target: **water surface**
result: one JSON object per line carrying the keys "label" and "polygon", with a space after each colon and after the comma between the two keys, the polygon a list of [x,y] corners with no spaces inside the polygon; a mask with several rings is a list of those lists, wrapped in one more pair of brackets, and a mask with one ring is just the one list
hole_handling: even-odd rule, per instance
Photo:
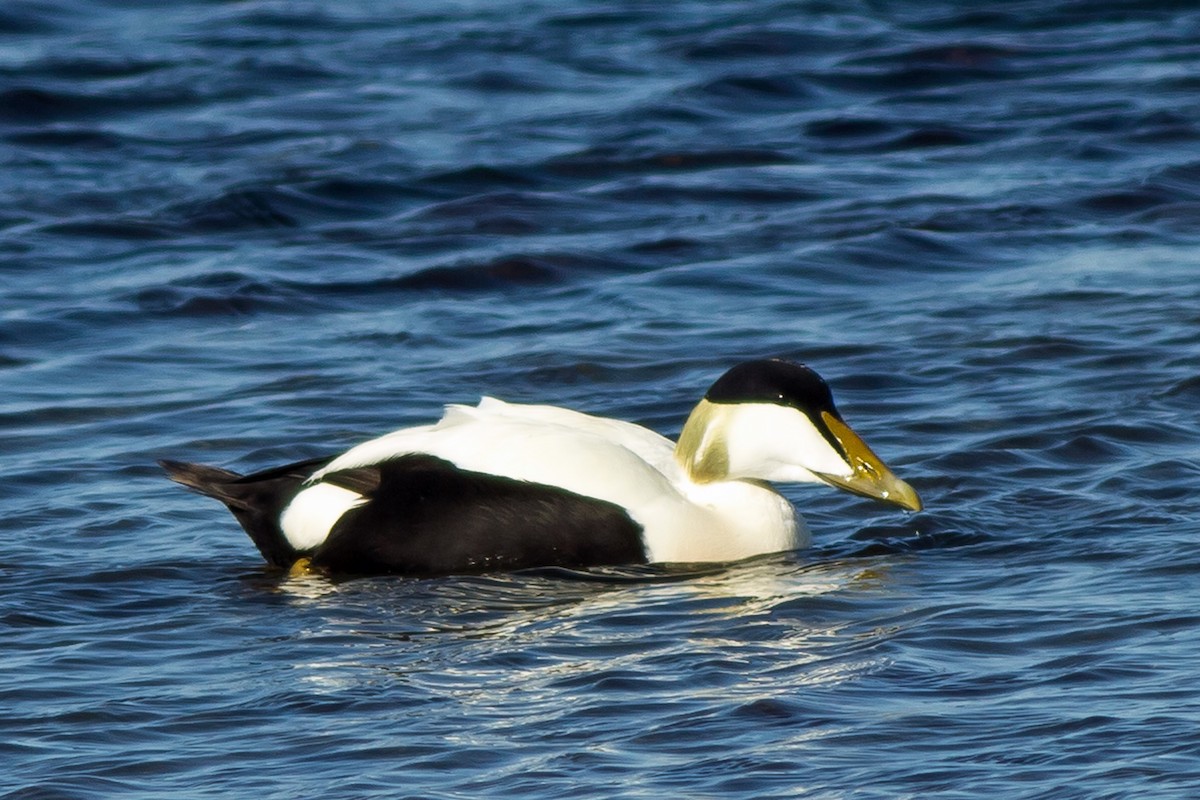
{"label": "water surface", "polygon": [[[1010,2],[972,10],[958,3],[455,3],[451,5],[13,1],[0,8],[0,561],[0,798],[722,797],[1194,798],[1200,789],[1200,564],[1197,516],[1200,286],[1194,278],[1200,233],[1200,14],[1185,3]],[[550,570],[435,580],[282,578],[269,572],[223,508],[168,484],[153,463],[167,456],[251,469],[333,451],[486,394],[622,417],[674,436],[694,400],[730,363],[770,354],[806,361],[828,377],[845,416],[928,504],[912,517],[819,487],[788,487],[815,532],[814,548],[706,570]]]}

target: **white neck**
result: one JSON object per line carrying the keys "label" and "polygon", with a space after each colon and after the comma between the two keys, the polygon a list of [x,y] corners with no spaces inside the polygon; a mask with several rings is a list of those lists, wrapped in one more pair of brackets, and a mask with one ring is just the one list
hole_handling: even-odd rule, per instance
{"label": "white neck", "polygon": [[707,561],[732,561],[760,554],[791,550],[807,546],[811,538],[808,530],[790,502],[760,478],[735,471],[745,459],[735,446],[731,455],[727,433],[731,426],[742,427],[736,421],[738,406],[709,403],[702,400],[689,416],[675,449],[675,458],[686,477],[682,490],[690,501],[688,510],[701,516],[694,519],[682,519],[677,508],[670,528],[685,528],[676,535],[648,541],[651,560],[670,562]]}

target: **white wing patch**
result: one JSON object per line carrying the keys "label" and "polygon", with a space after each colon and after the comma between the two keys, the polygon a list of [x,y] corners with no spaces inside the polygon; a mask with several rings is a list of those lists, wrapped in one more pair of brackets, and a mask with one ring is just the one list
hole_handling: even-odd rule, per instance
{"label": "white wing patch", "polygon": [[280,527],[289,543],[299,551],[306,551],[323,543],[339,519],[349,510],[366,502],[364,497],[353,491],[327,483],[319,483],[301,491],[284,510],[280,518]]}

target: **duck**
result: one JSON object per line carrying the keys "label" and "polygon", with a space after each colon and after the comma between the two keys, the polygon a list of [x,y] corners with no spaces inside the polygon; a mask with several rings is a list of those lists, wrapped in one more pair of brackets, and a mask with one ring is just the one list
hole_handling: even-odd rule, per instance
{"label": "duck", "polygon": [[830,387],[816,371],[802,363],[776,358],[740,362],[720,376],[691,411],[676,442],[637,424],[547,405],[516,404],[485,396],[475,405],[448,405],[438,422],[398,430],[354,446],[339,455],[309,459],[244,475],[219,467],[169,460],[158,462],[173,481],[225,504],[270,566],[288,570],[299,566],[329,574],[391,574],[433,576],[552,567],[582,568],[625,565],[729,562],[809,546],[811,533],[791,502],[773,487],[778,483],[820,483],[916,512],[923,508],[917,491],[896,476],[849,426],[835,407]]}

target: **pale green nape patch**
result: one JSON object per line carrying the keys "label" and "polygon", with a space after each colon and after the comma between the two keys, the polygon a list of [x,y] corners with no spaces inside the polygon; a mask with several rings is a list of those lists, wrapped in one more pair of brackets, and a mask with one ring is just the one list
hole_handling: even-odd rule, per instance
{"label": "pale green nape patch", "polygon": [[729,459],[727,443],[724,432],[728,408],[702,399],[690,414],[681,432],[675,451],[675,457],[693,482],[708,483],[727,479],[729,472]]}

